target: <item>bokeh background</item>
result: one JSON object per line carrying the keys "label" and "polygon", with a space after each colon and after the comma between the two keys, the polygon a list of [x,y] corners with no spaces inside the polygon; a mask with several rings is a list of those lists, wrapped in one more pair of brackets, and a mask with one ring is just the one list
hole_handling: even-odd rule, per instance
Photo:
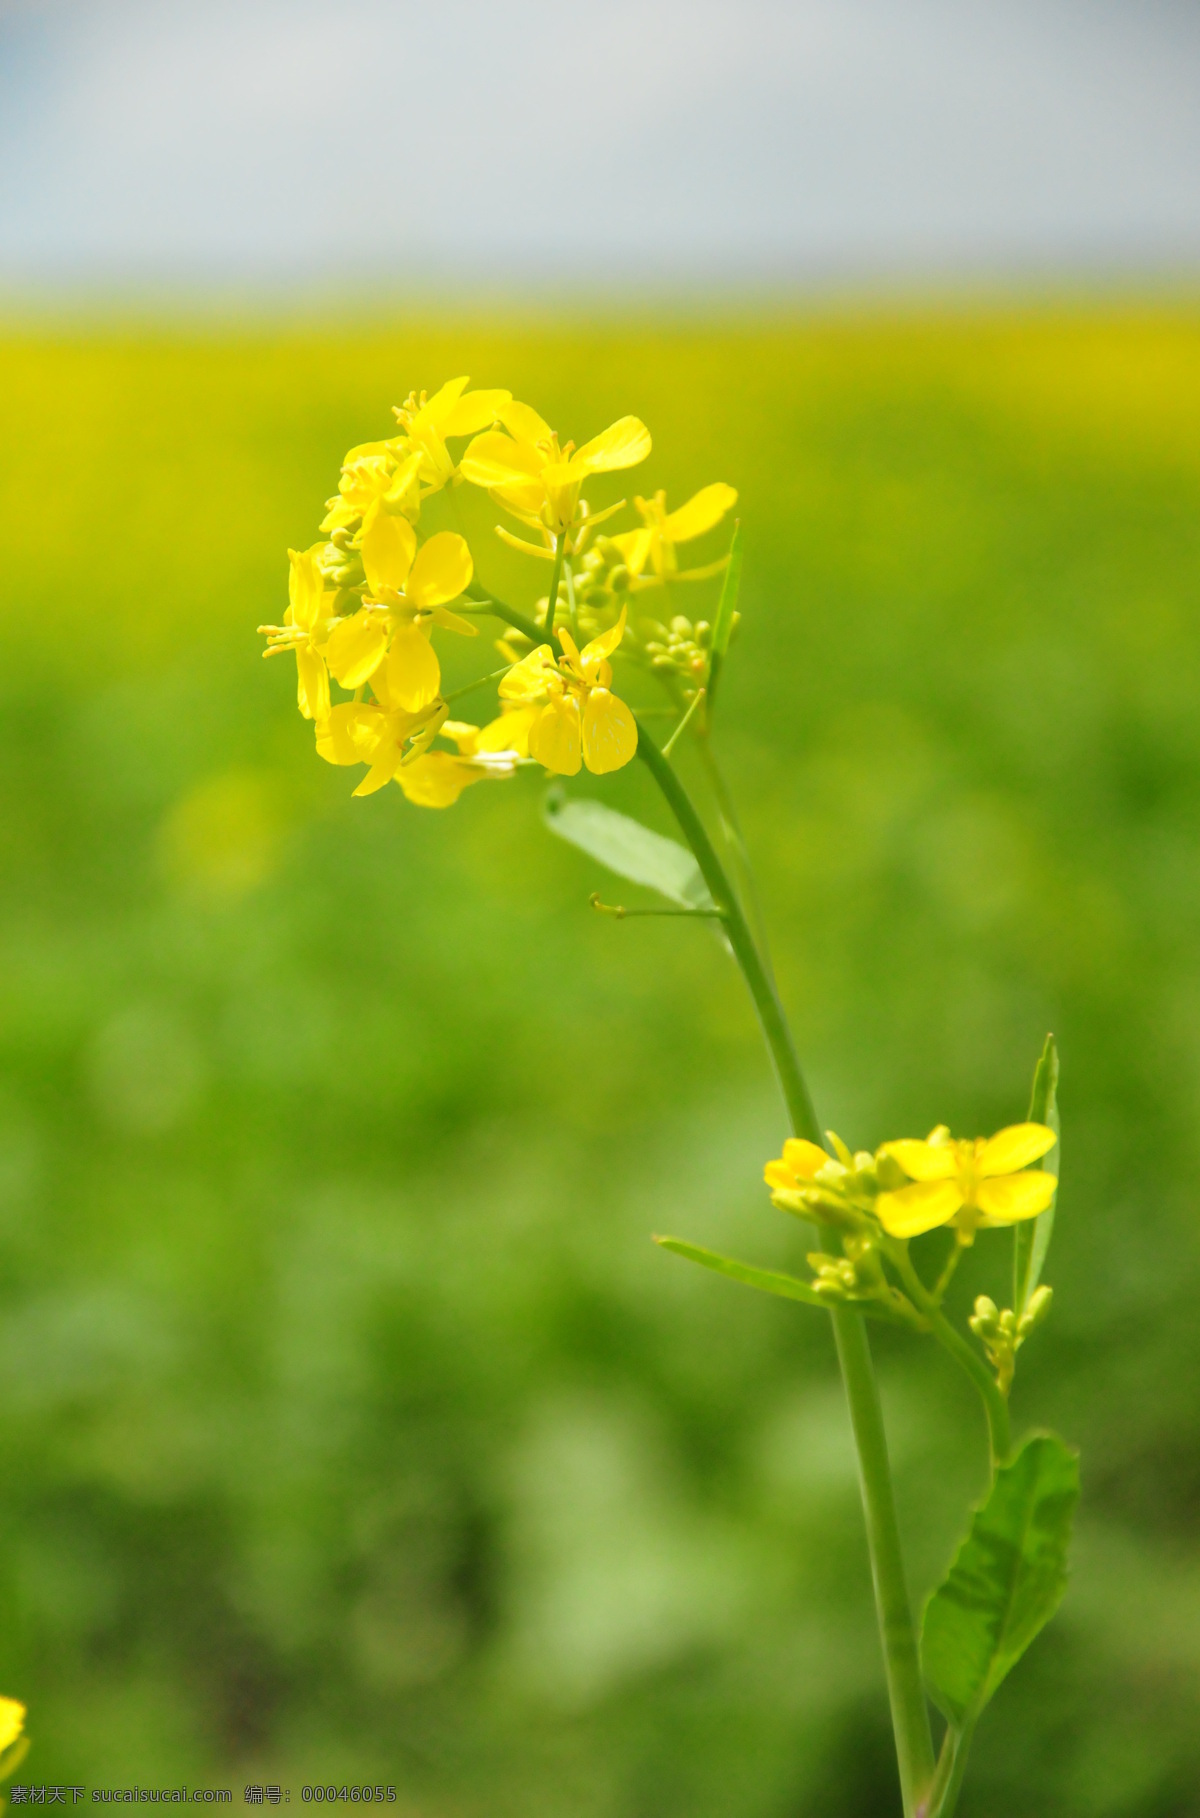
{"label": "bokeh background", "polygon": [[[784,1128],[741,985],[705,928],[593,918],[589,890],[627,891],[542,830],[536,777],[470,791],[451,814],[414,810],[392,789],[364,802],[314,757],[285,663],[262,665],[254,628],[283,605],[286,546],[309,542],[345,447],[387,429],[390,405],[457,372],[512,389],[578,439],[635,410],[656,436],[639,488],[736,484],[749,554],[720,738],[760,868],[781,978],[822,1114],[852,1142],[1019,1118],[1046,1029],[1063,1048],[1064,1186],[1050,1266],[1056,1312],[1022,1356],[1015,1409],[1083,1446],[1085,1495],[1067,1603],[984,1721],[964,1813],[1185,1818],[1200,1783],[1200,514],[1200,30],[1183,5],[546,7],[128,5],[9,5],[0,16],[3,564],[0,658],[0,1688],[30,1700],[33,1781],[117,1785],[394,1782],[401,1818],[872,1818],[897,1804],[853,1463],[823,1320],[702,1275],[649,1243],[664,1228],[766,1262],[800,1264],[804,1237],[766,1203],[758,1175]],[[886,1332],[876,1342],[917,1595],[939,1577],[986,1471],[980,1412],[940,1354]],[[1008,1242],[980,1242],[956,1296],[1005,1285]],[[534,594],[483,518],[476,548],[485,579]],[[636,765],[603,795],[669,831]]]}

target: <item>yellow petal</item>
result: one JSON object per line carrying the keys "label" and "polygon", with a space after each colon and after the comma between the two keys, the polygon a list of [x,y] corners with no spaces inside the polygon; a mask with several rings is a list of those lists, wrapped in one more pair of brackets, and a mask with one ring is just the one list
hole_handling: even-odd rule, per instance
{"label": "yellow petal", "polygon": [[416,421],[441,424],[442,420],[452,411],[470,382],[469,376],[464,375],[446,382],[427,401],[424,406],[413,414]]}
{"label": "yellow petal", "polygon": [[408,578],[416,548],[416,535],[407,518],[380,512],[362,538],[362,557],[368,585],[372,595],[378,597],[380,590],[402,591]]}
{"label": "yellow petal", "polygon": [[963,1197],[956,1181],[931,1179],[922,1181],[893,1192],[880,1193],[876,1203],[877,1214],[885,1230],[895,1237],[910,1238],[948,1222],[963,1205]]}
{"label": "yellow petal", "polygon": [[883,1150],[897,1161],[901,1167],[913,1180],[926,1182],[949,1178],[957,1172],[957,1155],[951,1145],[942,1146],[912,1139],[884,1143]]}
{"label": "yellow petal", "polygon": [[23,1729],[26,1715],[26,1706],[15,1700],[0,1696],[0,1752],[6,1751],[20,1735]]}
{"label": "yellow petal", "polygon": [[651,453],[651,437],[645,426],[635,417],[626,415],[577,451],[571,458],[570,467],[582,474],[620,470],[639,463]]}
{"label": "yellow petal", "polygon": [[589,642],[581,653],[584,666],[593,666],[606,659],[615,651],[622,639],[626,624],[627,609],[623,606],[618,620],[612,627]]}
{"label": "yellow petal", "polygon": [[415,712],[435,699],[440,689],[440,665],[427,636],[417,626],[406,626],[396,630],[386,668],[386,684],[392,702],[409,712]]}
{"label": "yellow petal", "polygon": [[480,728],[471,723],[461,722],[447,718],[440,726],[440,734],[452,740],[457,745],[460,756],[471,756],[478,747]]}
{"label": "yellow petal", "polygon": [[330,669],[341,686],[356,690],[371,677],[386,655],[388,629],[386,619],[379,613],[361,609],[351,616],[340,621],[331,632],[327,647],[327,657]]}
{"label": "yellow petal", "polygon": [[621,552],[625,565],[633,575],[637,576],[641,574],[646,564],[656,534],[653,529],[644,527],[637,530],[617,535],[611,539]]}
{"label": "yellow petal", "polygon": [[544,699],[549,686],[557,681],[553,666],[553,653],[550,644],[543,644],[536,647],[511,668],[500,682],[498,690],[501,699],[524,702]]}
{"label": "yellow petal", "polygon": [[511,399],[501,412],[501,420],[512,436],[521,442],[535,446],[552,440],[553,433],[550,427],[532,407]]}
{"label": "yellow petal", "polygon": [[531,728],[529,738],[529,754],[552,774],[576,775],[581,767],[581,734],[579,708],[572,695],[551,700],[538,714]]}
{"label": "yellow petal", "polygon": [[323,658],[310,649],[298,646],[296,650],[298,683],[297,692],[299,709],[305,718],[318,721],[325,719],[330,712],[330,693],[328,676]]}
{"label": "yellow petal", "polygon": [[432,623],[438,627],[454,631],[460,635],[475,637],[479,635],[479,627],[470,620],[450,611],[442,606],[436,606],[429,609]]}
{"label": "yellow petal", "polygon": [[476,740],[476,750],[489,752],[512,751],[523,758],[529,755],[529,734],[542,709],[536,706],[510,709],[481,729]]}
{"label": "yellow petal", "polygon": [[460,466],[462,476],[475,484],[489,488],[501,488],[527,482],[541,474],[543,462],[538,453],[499,431],[487,431],[475,437],[464,453]]}
{"label": "yellow petal", "polygon": [[352,792],[354,797],[365,797],[376,792],[390,782],[399,767],[402,755],[400,749],[393,744],[389,744],[389,748],[379,755],[366,776]]}
{"label": "yellow petal", "polygon": [[820,1146],[805,1139],[788,1138],[783,1145],[782,1161],[794,1175],[801,1178],[813,1178],[830,1159],[826,1151]]}
{"label": "yellow petal", "polygon": [[984,1146],[978,1165],[980,1174],[986,1177],[1008,1174],[1024,1168],[1029,1163],[1042,1157],[1055,1145],[1057,1138],[1049,1127],[1038,1123],[1024,1123],[1005,1128],[989,1139]]}
{"label": "yellow petal", "polygon": [[983,1180],[977,1189],[976,1203],[990,1223],[1005,1225],[1036,1216],[1048,1208],[1053,1198],[1057,1185],[1056,1177],[1042,1170],[1027,1170]]}
{"label": "yellow petal", "polygon": [[511,393],[503,390],[480,390],[463,397],[446,413],[439,426],[443,437],[474,435],[490,427],[501,417],[501,413],[511,401]]}
{"label": "yellow petal", "polygon": [[589,690],[583,717],[582,734],[583,755],[588,769],[595,774],[603,774],[616,770],[629,762],[636,753],[638,740],[637,724],[628,706],[606,688],[594,687]]}
{"label": "yellow petal", "polygon": [[398,769],[394,777],[407,798],[418,805],[436,808],[452,805],[468,785],[481,779],[484,771],[447,752],[431,751]]}
{"label": "yellow petal", "polygon": [[419,480],[421,457],[419,452],[408,457],[398,468],[386,493],[384,499],[389,509],[406,512],[413,520],[418,516],[420,503]]}
{"label": "yellow petal", "polygon": [[324,578],[312,551],[298,552],[289,550],[289,601],[294,625],[307,631],[314,630],[320,617],[325,589]]}
{"label": "yellow petal", "polygon": [[724,483],[714,483],[698,491],[690,500],[666,517],[663,527],[666,536],[674,543],[690,540],[703,534],[715,526],[737,500],[738,495],[735,489]]}
{"label": "yellow petal", "polygon": [[470,583],[473,573],[473,563],[468,546],[461,535],[451,532],[442,532],[430,538],[420,550],[413,563],[406,590],[407,597],[415,604],[426,608],[443,605],[459,597]]}
{"label": "yellow petal", "polygon": [[327,718],[318,724],[316,740],[317,753],[330,764],[346,766],[367,761],[385,729],[382,712],[370,703],[345,702],[333,707]]}

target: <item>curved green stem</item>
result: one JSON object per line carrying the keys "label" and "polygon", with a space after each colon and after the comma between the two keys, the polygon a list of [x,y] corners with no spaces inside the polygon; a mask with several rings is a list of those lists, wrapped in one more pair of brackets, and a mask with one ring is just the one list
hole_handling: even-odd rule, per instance
{"label": "curved green stem", "polygon": [[941,1310],[937,1297],[926,1288],[909,1256],[907,1244],[898,1242],[889,1246],[888,1251],[913,1301],[928,1318],[932,1334],[969,1377],[981,1396],[988,1424],[991,1466],[993,1471],[1006,1460],[1011,1450],[1011,1432],[1008,1404],[985,1361],[949,1321]]}

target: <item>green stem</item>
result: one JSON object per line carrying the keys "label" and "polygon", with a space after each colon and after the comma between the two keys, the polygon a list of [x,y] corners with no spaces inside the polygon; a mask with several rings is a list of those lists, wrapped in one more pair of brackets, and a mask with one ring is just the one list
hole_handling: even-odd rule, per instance
{"label": "green stem", "polygon": [[[860,1482],[905,1816],[915,1818],[934,1772],[932,1739],[902,1555],[882,1412],[863,1317],[851,1308],[835,1308],[831,1316],[858,1455]],[[668,761],[639,722],[638,754],[655,780],[691,848],[716,906],[723,912],[724,929],[754,1004],[782,1091],[794,1134],[820,1144],[822,1134],[773,980],[760,955],[735,892],[696,809]],[[496,615],[538,644],[542,634],[523,614],[494,599],[490,602]],[[836,1241],[822,1232],[823,1242]]]}
{"label": "green stem", "polygon": [[963,1780],[974,1728],[972,1723],[961,1729],[951,1726],[945,1734],[934,1777],[926,1802],[918,1809],[917,1818],[952,1818]]}
{"label": "green stem", "polygon": [[[883,1417],[864,1320],[851,1308],[833,1308],[831,1315],[858,1458],[859,1476],[905,1813],[912,1818],[933,1774],[933,1749],[902,1553]],[[763,963],[735,893],[698,814],[674,770],[644,729],[639,728],[638,753],[654,777],[691,847],[714,901],[724,912],[726,933],[752,998],[784,1094],[794,1134],[820,1144],[821,1132],[774,983]]]}
{"label": "green stem", "polygon": [[929,1313],[932,1334],[956,1360],[975,1384],[983,1402],[988,1424],[992,1472],[1009,1457],[1011,1449],[1011,1432],[1008,1405],[986,1363],[938,1309]]}
{"label": "green stem", "polygon": [[712,746],[709,726],[702,724],[697,729],[696,742],[716,800],[718,812],[727,843],[735,858],[752,919],[756,938],[767,969],[773,975],[773,966],[767,938],[765,917],[754,871],[736,807]]}
{"label": "green stem", "polygon": [[561,530],[557,537],[544,629],[538,641],[549,641],[553,649],[554,624],[559,584],[562,571],[565,552],[566,532]]}
{"label": "green stem", "polygon": [[906,1244],[898,1242],[888,1247],[888,1252],[914,1302],[928,1318],[933,1335],[970,1378],[981,1396],[988,1424],[992,1472],[1006,1460],[1011,1450],[1011,1434],[1008,1404],[984,1360],[949,1321],[941,1310],[935,1297],[925,1286],[912,1263]]}
{"label": "green stem", "polygon": [[699,815],[674,770],[646,730],[639,726],[638,757],[645,763],[666,800],[692,850],[715,904],[725,912],[725,927],[733,952],[756,1007],[765,1040],[773,1061],[795,1134],[821,1145],[823,1137],[778,995],[763,963],[736,894]]}

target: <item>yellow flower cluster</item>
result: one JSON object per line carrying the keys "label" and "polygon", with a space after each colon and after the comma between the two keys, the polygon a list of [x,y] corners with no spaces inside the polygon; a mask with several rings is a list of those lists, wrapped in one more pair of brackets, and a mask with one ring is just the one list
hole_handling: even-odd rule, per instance
{"label": "yellow flower cluster", "polygon": [[[350,449],[313,546],[290,553],[289,602],[282,624],[263,626],[269,656],[290,650],[296,656],[298,708],[315,727],[317,753],[330,764],[367,767],[354,793],[367,796],[394,779],[413,803],[447,807],[474,781],[510,776],[522,762],[535,762],[554,775],[610,772],[629,762],[637,748],[637,725],[629,706],[613,692],[612,658],[626,633],[629,598],[641,588],[718,573],[723,563],[683,572],[676,547],[715,527],[737,499],[731,486],[712,484],[670,513],[663,493],[635,501],[643,527],[611,538],[598,537],[599,529],[624,503],[593,512],[582,491],[589,478],[639,465],[651,453],[651,435],[637,417],[624,417],[578,449],[506,390],[471,390],[466,377],[451,380],[431,397],[412,395],[396,412],[399,434]],[[473,616],[490,603],[472,590],[476,564],[462,531],[429,524],[430,500],[464,483],[479,488],[540,542],[496,526],[505,542],[554,565],[554,595],[544,605],[544,642],[521,653],[510,634],[498,647],[506,660],[499,684],[499,715],[483,728],[450,718],[433,633],[475,636]],[[626,649],[645,662],[653,624]],[[569,624],[555,625],[565,585]],[[597,633],[583,641],[580,623]]]}
{"label": "yellow flower cluster", "polygon": [[1058,1184],[1055,1175],[1028,1166],[1054,1148],[1058,1138],[1048,1126],[1029,1122],[1007,1127],[989,1139],[954,1140],[946,1126],[939,1126],[924,1140],[904,1139],[885,1143],[876,1151],[852,1155],[836,1137],[837,1158],[804,1139],[788,1139],[780,1158],[765,1165],[764,1178],[777,1201],[791,1210],[806,1210],[816,1219],[848,1212],[876,1222],[891,1237],[906,1240],[946,1224],[954,1224],[960,1244],[970,1245],[978,1228],[1009,1225],[1037,1216],[1050,1206]]}

